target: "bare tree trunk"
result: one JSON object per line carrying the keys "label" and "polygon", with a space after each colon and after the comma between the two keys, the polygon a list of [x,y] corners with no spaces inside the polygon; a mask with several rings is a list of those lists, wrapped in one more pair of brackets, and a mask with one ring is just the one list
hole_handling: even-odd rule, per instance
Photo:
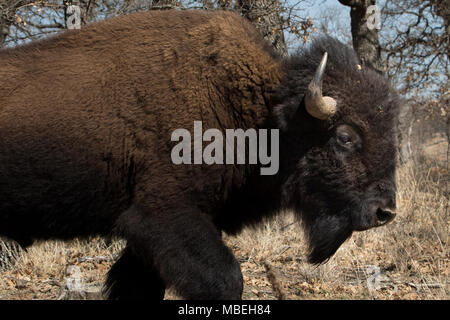
{"label": "bare tree trunk", "polygon": [[443,36],[447,37],[446,38],[447,52],[447,57],[449,57],[450,55],[450,5],[449,0],[431,0],[433,11],[443,19],[445,28],[446,28],[446,32]]}
{"label": "bare tree trunk", "polygon": [[12,18],[10,12],[10,4],[6,1],[2,3],[0,3],[0,47],[2,46],[6,39],[9,33],[9,29],[12,22],[11,20]]}
{"label": "bare tree trunk", "polygon": [[80,5],[82,9],[81,20],[82,18],[82,24],[87,24],[91,22],[95,17],[95,4],[96,0],[80,0]]}
{"label": "bare tree trunk", "polygon": [[285,57],[288,55],[287,48],[283,32],[283,22],[280,13],[280,5],[278,0],[239,0],[238,2],[237,9],[240,10],[244,17],[251,21],[262,34],[265,39],[273,46],[275,50],[280,56]]}
{"label": "bare tree trunk", "polygon": [[369,6],[376,4],[376,0],[337,0],[342,4],[350,7],[351,9],[350,13],[351,19],[351,27],[353,46],[363,63],[383,74],[383,68],[381,62],[381,49],[378,37],[378,30],[369,23],[368,22],[368,17],[367,10]]}
{"label": "bare tree trunk", "polygon": [[9,33],[9,28],[10,24],[8,22],[4,17],[0,16],[0,46],[3,44],[7,37]]}

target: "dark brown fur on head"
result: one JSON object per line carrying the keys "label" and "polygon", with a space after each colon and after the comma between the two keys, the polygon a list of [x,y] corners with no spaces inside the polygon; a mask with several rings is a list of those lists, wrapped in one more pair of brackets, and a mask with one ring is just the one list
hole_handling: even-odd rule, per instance
{"label": "dark brown fur on head", "polygon": [[[354,230],[361,230],[376,225],[373,209],[378,205],[382,208],[395,208],[395,166],[396,158],[395,123],[398,111],[397,97],[386,79],[361,63],[352,49],[331,38],[322,38],[314,42],[309,49],[299,52],[285,63],[286,76],[279,91],[277,98],[279,102],[274,111],[278,123],[283,132],[281,162],[284,178],[283,188],[285,205],[296,209],[304,221],[310,245],[310,261],[316,263],[322,262],[332,255]],[[337,100],[337,112],[329,119],[324,121],[313,118],[305,110],[303,96],[324,52],[328,52],[328,61],[323,81],[323,94]],[[355,143],[349,149],[339,141],[340,129],[354,135]],[[296,157],[292,155],[293,150],[298,153]]]}

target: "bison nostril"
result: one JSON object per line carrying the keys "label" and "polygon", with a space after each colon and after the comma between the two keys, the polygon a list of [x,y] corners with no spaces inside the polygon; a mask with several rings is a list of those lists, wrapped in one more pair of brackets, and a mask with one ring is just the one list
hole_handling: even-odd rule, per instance
{"label": "bison nostril", "polygon": [[379,225],[383,225],[393,220],[396,214],[390,211],[381,209],[382,208],[378,208],[376,212],[376,215]]}

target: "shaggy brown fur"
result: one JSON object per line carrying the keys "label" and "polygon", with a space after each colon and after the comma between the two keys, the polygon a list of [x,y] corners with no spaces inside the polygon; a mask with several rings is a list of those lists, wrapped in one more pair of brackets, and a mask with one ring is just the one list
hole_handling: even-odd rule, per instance
{"label": "shaggy brown fur", "polygon": [[[237,262],[220,237],[221,230],[232,233],[275,212],[281,207],[293,208],[305,220],[310,240],[312,263],[327,260],[354,231],[375,226],[377,208],[393,207],[395,156],[393,125],[397,106],[387,82],[370,70],[355,71],[357,59],[352,50],[331,39],[317,41],[310,51],[299,53],[285,62],[278,59],[247,21],[230,12],[153,11],[115,18],[20,47],[0,51],[0,233],[26,245],[37,239],[62,238],[115,233],[127,239],[127,248],[109,273],[107,286],[110,298],[162,298],[166,287],[173,286],[184,298],[241,298],[242,276]],[[259,176],[259,165],[173,165],[169,154],[175,143],[170,140],[172,131],[178,128],[192,129],[195,120],[203,121],[203,130],[210,128],[281,128],[280,149],[280,172],[273,176]],[[337,97],[339,112],[329,121],[315,120],[304,111],[303,95],[324,50],[329,52],[330,60],[324,82],[324,93]],[[343,145],[342,132],[353,135],[354,145]]]}

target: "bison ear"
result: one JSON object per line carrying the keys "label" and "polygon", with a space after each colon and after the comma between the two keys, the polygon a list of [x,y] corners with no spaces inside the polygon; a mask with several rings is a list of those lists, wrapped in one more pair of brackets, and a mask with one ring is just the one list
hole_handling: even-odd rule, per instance
{"label": "bison ear", "polygon": [[304,103],[304,99],[303,97],[299,105],[298,101],[298,97],[297,97],[289,100],[289,101],[279,104],[275,105],[273,111],[274,116],[276,125],[280,130],[285,131],[289,128],[289,126],[293,121],[297,114],[301,110],[305,110]]}
{"label": "bison ear", "polygon": [[293,98],[286,102],[279,104],[275,105],[273,111],[276,126],[282,131],[287,131],[290,126],[296,123],[295,119],[301,119],[310,116],[306,111],[305,104],[305,96],[301,96],[299,104],[299,97]]}
{"label": "bison ear", "polygon": [[297,114],[304,113],[305,109],[310,116],[320,120],[327,120],[333,116],[336,112],[337,101],[331,97],[325,96],[322,95],[322,84],[326,66],[328,54],[324,52],[323,56],[315,72],[313,77],[305,91],[305,93],[301,100],[300,104],[298,103],[299,99],[298,93],[293,96],[293,97],[274,107],[274,114],[277,126],[282,130],[286,130],[289,124]]}
{"label": "bison ear", "polygon": [[283,131],[287,131],[288,125],[291,120],[297,109],[296,107],[295,107],[291,104],[279,104],[275,106],[273,111],[276,127]]}

